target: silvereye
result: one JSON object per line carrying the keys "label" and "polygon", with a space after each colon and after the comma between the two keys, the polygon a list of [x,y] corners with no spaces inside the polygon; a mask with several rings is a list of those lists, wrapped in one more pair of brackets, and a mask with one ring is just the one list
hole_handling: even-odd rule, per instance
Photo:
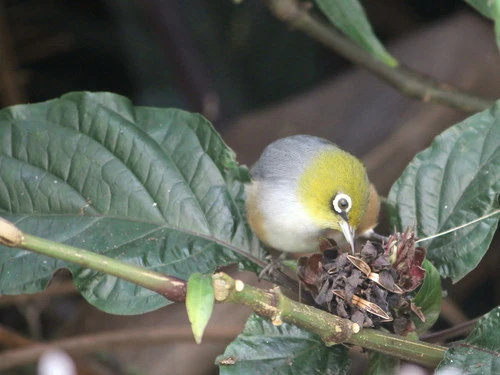
{"label": "silvereye", "polygon": [[247,190],[246,210],[249,224],[262,242],[268,246],[284,252],[311,252],[318,251],[320,243],[329,237],[338,240],[338,234],[342,234],[354,253],[354,240],[356,236],[372,233],[372,228],[376,226],[380,207],[379,199],[375,188],[370,184],[364,167],[358,159],[326,140],[318,137],[306,135],[296,135],[277,140],[266,147],[259,159],[251,170],[252,181]]}

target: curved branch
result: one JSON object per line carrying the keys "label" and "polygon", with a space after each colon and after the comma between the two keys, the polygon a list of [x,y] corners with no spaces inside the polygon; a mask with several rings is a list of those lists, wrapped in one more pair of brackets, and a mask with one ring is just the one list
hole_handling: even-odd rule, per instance
{"label": "curved branch", "polygon": [[[431,367],[436,366],[442,359],[446,348],[421,341],[417,341],[371,329],[363,329],[357,324],[324,311],[292,300],[283,295],[278,288],[268,291],[245,285],[242,281],[232,279],[228,274],[218,273],[212,276],[215,300],[221,302],[237,302],[249,307],[258,314],[269,318],[278,325],[285,321],[296,325],[320,336],[327,346],[339,343],[350,343]],[[180,302],[184,301],[186,296],[186,281],[122,262],[106,256],[23,233],[11,223],[0,218],[0,244],[22,248],[77,264],[118,277],[154,291],[173,301]],[[40,351],[46,350],[54,345],[47,344],[41,349],[33,349],[35,354],[29,354],[36,357]],[[0,364],[6,362],[0,354]],[[93,345],[93,340],[88,344]]]}
{"label": "curved branch", "polygon": [[387,82],[406,95],[417,98],[425,102],[435,102],[467,112],[477,112],[485,110],[494,104],[494,100],[482,98],[464,92],[453,86],[436,80],[406,67],[400,65],[394,69],[380,61],[348,39],[332,26],[318,19],[309,13],[308,9],[297,0],[262,0],[277,18],[293,27],[302,31],[350,61],[365,68],[376,76]]}
{"label": "curved branch", "polygon": [[72,281],[68,281],[55,285],[50,285],[49,288],[41,292],[30,294],[4,295],[0,295],[0,307],[25,304],[32,301],[36,300],[40,300],[47,299],[52,297],[56,297],[69,295],[73,295],[78,293]]}
{"label": "curved branch", "polygon": [[428,333],[420,336],[420,340],[433,343],[442,342],[462,336],[467,336],[472,330],[474,326],[480,318],[476,318],[443,330],[435,332]]}
{"label": "curved branch", "polygon": [[125,263],[115,259],[90,251],[74,247],[69,245],[48,240],[21,232],[14,224],[0,217],[0,245],[21,248],[76,264],[126,280],[155,292],[174,302],[184,302],[186,294],[186,282],[173,276],[169,276],[137,266]]}

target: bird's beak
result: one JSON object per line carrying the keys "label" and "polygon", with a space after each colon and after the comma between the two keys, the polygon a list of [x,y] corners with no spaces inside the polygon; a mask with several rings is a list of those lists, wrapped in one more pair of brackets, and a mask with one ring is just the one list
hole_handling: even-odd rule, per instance
{"label": "bird's beak", "polygon": [[341,220],[339,224],[343,234],[345,238],[350,245],[352,250],[353,255],[355,251],[354,244],[355,233],[354,228],[351,227],[346,220]]}

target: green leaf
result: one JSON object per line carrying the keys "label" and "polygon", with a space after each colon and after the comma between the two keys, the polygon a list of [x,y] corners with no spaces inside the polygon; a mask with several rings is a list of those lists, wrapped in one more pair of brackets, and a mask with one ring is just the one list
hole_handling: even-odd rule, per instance
{"label": "green leaf", "polygon": [[339,374],[345,374],[350,366],[346,347],[339,345],[327,348],[319,337],[293,325],[285,323],[279,327],[253,314],[247,321],[244,331],[227,347],[225,353],[216,359],[216,363],[220,368],[220,374],[224,375],[233,374]]}
{"label": "green leaf", "polygon": [[424,323],[416,316],[412,318],[416,328],[416,332],[420,334],[428,330],[435,323],[439,316],[440,312],[442,297],[442,292],[440,276],[436,268],[426,259],[425,259],[422,265],[426,272],[423,284],[421,286],[413,301],[421,310],[426,319]]}
{"label": "green leaf", "polygon": [[297,273],[297,259],[285,259],[282,261],[282,265],[289,269],[295,274]]}
{"label": "green leaf", "polygon": [[[237,166],[233,153],[224,143],[208,121],[201,116],[174,109],[134,107],[127,98],[108,93],[72,93],[44,103],[16,106],[0,110],[0,215],[13,222],[28,233],[108,255],[126,262],[185,279],[194,272],[211,273],[220,265],[238,263],[244,269],[257,271],[254,260],[264,258],[263,250],[244,219],[244,184],[249,178],[247,168]],[[73,274],[76,286],[88,301],[105,311],[121,314],[138,314],[155,309],[170,303],[164,297],[119,279],[22,250],[0,247],[0,294],[30,293],[43,290],[57,268],[68,267]]]}
{"label": "green leaf", "polygon": [[193,273],[189,278],[187,283],[186,302],[187,313],[196,343],[201,344],[203,333],[212,314],[214,303],[214,292],[212,284],[212,279],[210,275],[203,275],[199,273]]}
{"label": "green leaf", "polygon": [[400,360],[398,358],[386,355],[381,353],[375,352],[369,352],[369,358],[368,367],[364,373],[364,375],[379,375],[396,374],[400,364]]}
{"label": "green leaf", "polygon": [[500,48],[500,0],[464,0],[484,16],[494,21],[495,26],[495,30],[496,40],[498,48]]}
{"label": "green leaf", "polygon": [[491,375],[500,373],[500,336],[497,329],[500,325],[500,307],[497,307],[480,319],[476,324],[473,330],[465,341],[457,343],[445,352],[444,358],[438,367],[438,375],[442,371],[448,368],[458,369],[460,374],[477,375]]}
{"label": "green leaf", "polygon": [[[500,191],[500,105],[498,101],[492,108],[472,116],[437,136],[429,148],[417,154],[391,189],[387,200],[395,207],[391,220],[401,230],[406,227],[415,227],[417,237],[422,238],[440,233],[460,226],[490,213],[498,207],[498,195]],[[477,266],[490,244],[498,223],[498,217],[490,217],[439,237],[422,242],[420,246],[428,247],[427,257],[437,268],[442,277],[451,277],[455,283]]]}
{"label": "green leaf", "polygon": [[359,1],[355,0],[315,0],[315,2],[331,23],[341,30],[354,42],[359,46],[387,65],[394,67],[398,66],[398,61],[389,54],[377,38],[374,33],[363,8]]}

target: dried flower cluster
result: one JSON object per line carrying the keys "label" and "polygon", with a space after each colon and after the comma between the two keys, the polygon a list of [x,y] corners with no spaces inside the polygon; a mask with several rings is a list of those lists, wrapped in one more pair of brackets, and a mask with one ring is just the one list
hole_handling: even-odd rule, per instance
{"label": "dried flower cluster", "polygon": [[412,301],[411,293],[424,281],[425,273],[421,266],[425,256],[425,249],[415,246],[414,233],[408,230],[402,234],[393,234],[384,245],[367,241],[356,257],[345,253],[339,253],[337,249],[327,249],[322,253],[299,259],[297,271],[299,278],[311,292],[317,304],[324,309],[344,318],[347,318],[365,327],[374,327],[386,323],[395,333],[404,334],[414,330],[410,315],[415,314],[422,320],[426,319],[418,308]]}

